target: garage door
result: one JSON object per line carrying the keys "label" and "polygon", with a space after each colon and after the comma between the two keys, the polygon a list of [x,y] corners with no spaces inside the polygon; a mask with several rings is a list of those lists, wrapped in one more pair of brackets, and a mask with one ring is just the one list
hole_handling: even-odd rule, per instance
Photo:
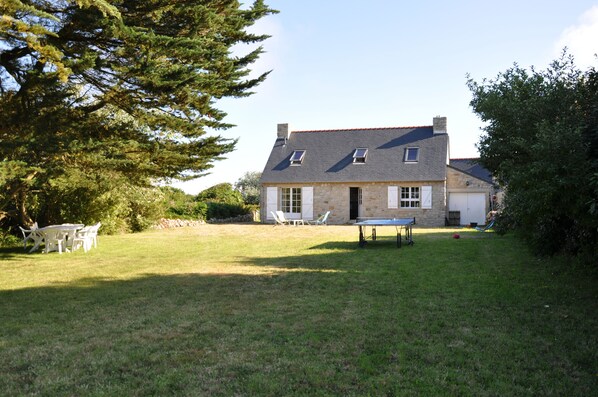
{"label": "garage door", "polygon": [[481,225],[485,224],[486,210],[486,193],[449,193],[449,211],[460,211],[460,223],[463,225],[474,223]]}

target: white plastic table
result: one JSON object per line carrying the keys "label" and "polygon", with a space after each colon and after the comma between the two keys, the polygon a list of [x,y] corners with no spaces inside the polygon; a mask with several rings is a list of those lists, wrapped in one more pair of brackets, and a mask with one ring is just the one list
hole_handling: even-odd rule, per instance
{"label": "white plastic table", "polygon": [[[47,253],[53,251],[57,251],[61,253],[71,245],[77,231],[85,226],[82,224],[62,224],[60,225],[52,225],[37,229],[36,231],[42,236],[45,246],[44,252]],[[32,248],[29,252],[32,252],[38,249],[41,242],[40,239]]]}

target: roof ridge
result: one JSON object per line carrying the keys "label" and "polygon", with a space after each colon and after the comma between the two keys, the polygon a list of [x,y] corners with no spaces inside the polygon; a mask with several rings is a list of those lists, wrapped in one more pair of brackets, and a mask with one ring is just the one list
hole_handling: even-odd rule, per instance
{"label": "roof ridge", "polygon": [[478,160],[481,158],[479,157],[467,157],[463,158],[452,158],[448,159],[451,161],[456,160]]}
{"label": "roof ridge", "polygon": [[432,128],[432,125],[424,125],[420,126],[415,126],[393,127],[379,127],[357,128],[347,128],[333,129],[311,130],[297,130],[291,132],[293,133],[306,133],[325,132],[358,131],[365,131],[382,130],[403,129],[426,128]]}

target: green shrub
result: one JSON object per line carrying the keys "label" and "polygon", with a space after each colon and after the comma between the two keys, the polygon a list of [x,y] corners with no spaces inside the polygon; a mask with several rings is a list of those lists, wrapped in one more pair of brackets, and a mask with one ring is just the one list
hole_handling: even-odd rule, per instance
{"label": "green shrub", "polygon": [[249,209],[243,205],[239,204],[234,204],[211,202],[207,202],[207,219],[225,219],[247,214]]}
{"label": "green shrub", "polygon": [[145,230],[156,224],[158,220],[164,216],[163,195],[159,189],[154,188],[129,187],[127,197],[129,203],[128,222],[131,231],[136,232]]}
{"label": "green shrub", "polygon": [[196,201],[194,196],[186,193],[180,189],[166,186],[161,188],[164,196],[165,217],[171,219],[200,220],[205,220],[207,215],[207,204],[204,202],[200,202]]}
{"label": "green shrub", "polygon": [[243,197],[239,191],[235,191],[230,183],[224,183],[215,185],[199,193],[195,198],[196,201],[224,203],[231,204],[235,204],[242,205],[244,202]]}
{"label": "green shrub", "polygon": [[208,217],[208,204],[204,202],[196,202],[194,206],[192,212],[195,218],[195,219],[206,220]]}
{"label": "green shrub", "polygon": [[4,248],[22,246],[22,239],[13,234],[6,230],[0,230],[0,247]]}

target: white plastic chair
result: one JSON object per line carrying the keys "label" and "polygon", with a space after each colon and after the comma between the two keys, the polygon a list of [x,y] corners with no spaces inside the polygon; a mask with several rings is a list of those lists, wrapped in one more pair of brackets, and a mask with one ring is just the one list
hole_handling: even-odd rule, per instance
{"label": "white plastic chair", "polygon": [[76,233],[74,238],[72,242],[72,250],[73,252],[82,247],[84,250],[84,252],[87,252],[93,247],[97,248],[97,240],[98,231],[101,226],[100,221],[96,224],[91,226],[86,226],[81,229]]}
{"label": "white plastic chair", "polygon": [[72,250],[73,252],[82,247],[86,254],[91,248],[93,244],[92,226],[86,226],[81,229],[77,231],[73,240],[72,245]]}
{"label": "white plastic chair", "polygon": [[97,242],[98,240],[97,235],[98,237],[98,231],[101,226],[101,224],[99,221],[98,223],[90,227],[89,237],[92,242],[94,247],[97,248],[98,244]]}
{"label": "white plastic chair", "polygon": [[43,236],[37,232],[38,225],[36,221],[30,229],[25,229],[19,225],[19,227],[23,235],[23,240],[24,248],[25,252],[27,248],[27,241],[30,240],[34,243],[34,248],[39,246],[43,240]]}

